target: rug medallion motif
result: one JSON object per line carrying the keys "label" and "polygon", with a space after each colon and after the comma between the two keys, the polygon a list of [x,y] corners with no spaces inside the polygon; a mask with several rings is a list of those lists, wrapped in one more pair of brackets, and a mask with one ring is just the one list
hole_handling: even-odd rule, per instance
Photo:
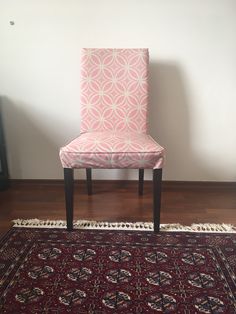
{"label": "rug medallion motif", "polygon": [[103,230],[76,230],[70,233],[62,229],[18,228],[12,228],[2,239],[0,243],[0,313],[82,313],[181,313],[236,313],[236,234],[193,233],[183,232],[162,232],[158,235],[151,232]]}

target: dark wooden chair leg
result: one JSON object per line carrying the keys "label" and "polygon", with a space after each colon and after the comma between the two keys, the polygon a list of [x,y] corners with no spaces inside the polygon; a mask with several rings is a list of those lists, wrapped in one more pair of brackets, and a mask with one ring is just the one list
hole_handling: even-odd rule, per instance
{"label": "dark wooden chair leg", "polygon": [[87,189],[88,195],[92,195],[92,169],[90,168],[86,168],[87,185]]}
{"label": "dark wooden chair leg", "polygon": [[139,169],[139,188],[138,192],[140,196],[143,195],[143,191],[144,177],[144,169]]}
{"label": "dark wooden chair leg", "polygon": [[69,231],[73,230],[73,200],[74,188],[73,169],[69,168],[64,168],[64,174],[65,192],[66,210],[67,229]]}
{"label": "dark wooden chair leg", "polygon": [[153,172],[153,210],[154,228],[154,232],[156,233],[160,231],[160,218],[161,200],[161,192],[162,174],[162,169],[154,169]]}

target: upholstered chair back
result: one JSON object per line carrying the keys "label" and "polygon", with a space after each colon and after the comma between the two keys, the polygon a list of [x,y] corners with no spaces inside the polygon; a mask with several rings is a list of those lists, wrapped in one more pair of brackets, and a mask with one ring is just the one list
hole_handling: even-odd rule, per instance
{"label": "upholstered chair back", "polygon": [[82,50],[81,79],[81,133],[97,131],[109,131],[147,133],[147,116],[148,94],[148,49],[89,49],[87,48]]}

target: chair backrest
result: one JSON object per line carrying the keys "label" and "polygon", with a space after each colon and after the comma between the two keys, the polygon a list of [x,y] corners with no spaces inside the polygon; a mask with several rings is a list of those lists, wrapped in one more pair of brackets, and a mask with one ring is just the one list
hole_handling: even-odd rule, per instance
{"label": "chair backrest", "polygon": [[98,49],[84,48],[82,51],[81,76],[81,133],[97,131],[129,131],[143,133],[147,133],[147,115],[148,93],[148,49]]}

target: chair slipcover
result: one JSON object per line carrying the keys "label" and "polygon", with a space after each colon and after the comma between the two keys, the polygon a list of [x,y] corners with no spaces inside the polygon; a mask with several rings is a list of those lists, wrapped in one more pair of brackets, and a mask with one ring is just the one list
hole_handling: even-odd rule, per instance
{"label": "chair slipcover", "polygon": [[149,168],[158,169],[163,167],[164,155],[164,149],[148,134],[147,125],[148,87],[148,49],[83,49],[82,53],[81,82],[81,134],[66,146],[60,149],[60,157],[63,168]]}
{"label": "chair slipcover", "polygon": [[93,132],[83,133],[69,144],[61,149],[61,161],[64,168],[104,168],[108,169],[113,168],[142,168],[146,169],[151,168],[162,168],[163,162],[163,148],[154,141],[150,135],[144,134],[140,134],[133,132],[117,132],[109,131],[97,132]]}

